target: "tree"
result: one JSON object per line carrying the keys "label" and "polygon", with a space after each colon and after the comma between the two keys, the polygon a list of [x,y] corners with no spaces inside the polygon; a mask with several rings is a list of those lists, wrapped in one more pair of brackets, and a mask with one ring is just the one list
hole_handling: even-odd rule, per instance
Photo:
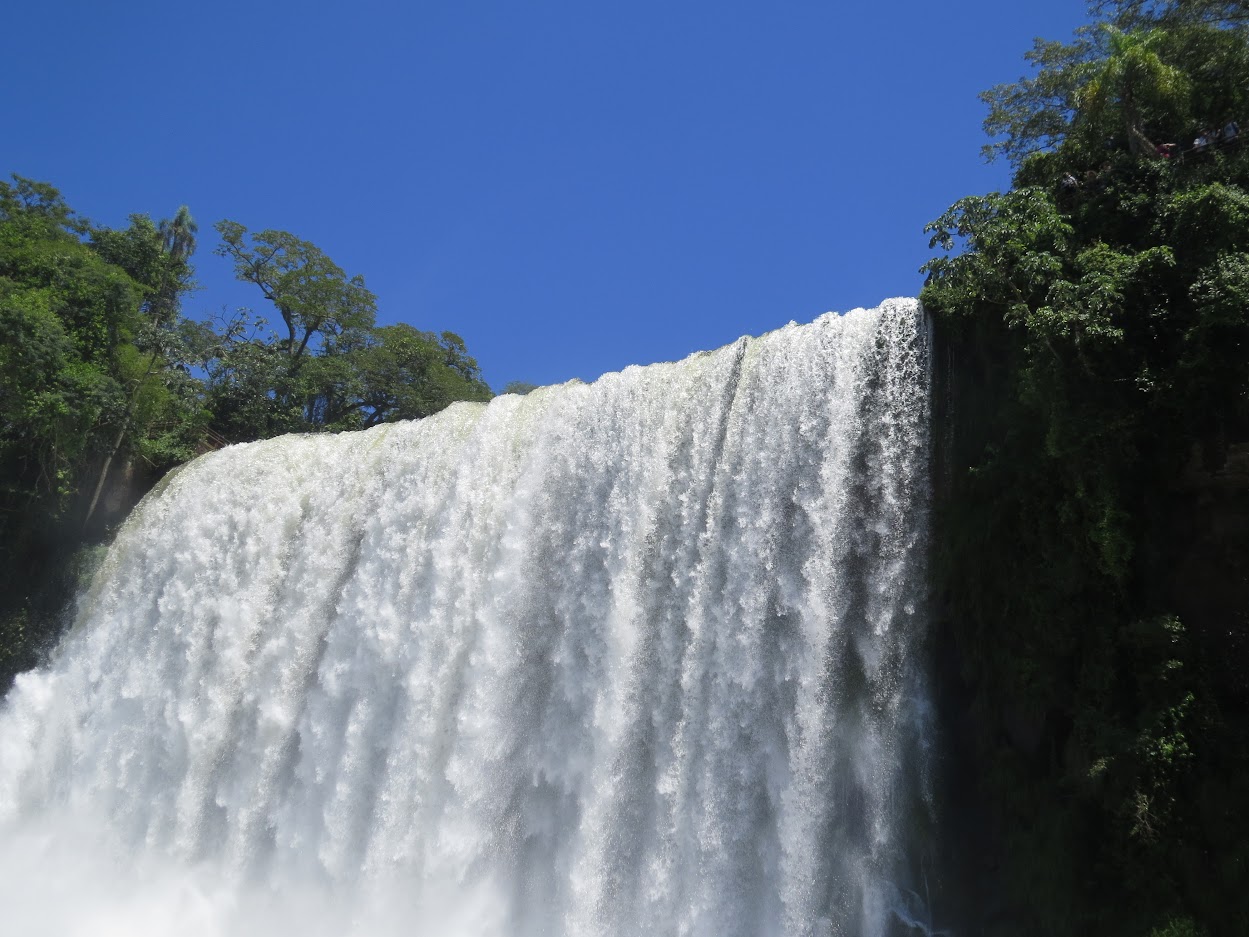
{"label": "tree", "polygon": [[234,261],[236,278],[256,285],[277,310],[286,329],[286,335],[281,341],[293,372],[297,370],[308,352],[317,350],[316,342],[331,346],[345,334],[370,328],[374,324],[376,313],[376,297],[366,288],[362,275],[350,277],[319,248],[284,231],[268,229],[255,234],[249,246],[247,228],[235,222],[224,220],[214,225],[222,240],[215,252]]}
{"label": "tree", "polygon": [[1094,0],[1091,7],[1095,13],[1125,27],[1148,26],[1172,26],[1197,22],[1223,27],[1239,28],[1249,24],[1249,3],[1244,0]]}
{"label": "tree", "polygon": [[236,318],[223,330],[221,342],[206,363],[212,406],[220,432],[233,439],[247,439],[293,431],[334,431],[369,427],[382,422],[428,416],[457,400],[488,400],[492,396],[463,340],[452,332],[428,333],[406,324],[375,327],[376,300],[359,275],[350,278],[317,247],[284,231],[262,231],[248,244],[245,228],[230,221],[216,225],[224,240],[217,252],[234,259],[237,277],[257,285],[278,311],[286,336],[269,334],[265,320]]}
{"label": "tree", "polygon": [[289,362],[263,317],[254,317],[248,309],[241,309],[230,315],[224,312],[215,319],[200,349],[202,367],[206,376],[207,408],[212,415],[212,430],[232,442],[250,441],[300,429],[301,413],[289,411],[277,398],[274,389],[284,382]]}
{"label": "tree", "polygon": [[164,255],[168,260],[168,268],[171,275],[163,282],[157,297],[157,305],[154,317],[159,324],[169,322],[179,310],[180,296],[192,288],[190,260],[196,249],[198,228],[187,206],[182,205],[173,218],[164,220],[160,223],[159,228]]}
{"label": "tree", "polygon": [[285,231],[267,229],[250,238],[244,226],[228,220],[215,224],[222,240],[215,253],[233,260],[237,279],[255,284],[276,309],[286,333],[282,336],[268,335],[263,319],[251,325],[249,338],[241,342],[239,329],[229,330],[216,366],[209,369],[214,378],[212,390],[231,438],[255,438],[297,430],[351,428],[336,412],[328,413],[322,393],[336,382],[330,372],[342,369],[337,356],[364,342],[375,321],[376,299],[359,275],[350,277],[318,247]]}
{"label": "tree", "polygon": [[538,388],[538,385],[522,381],[510,381],[504,388],[503,393],[507,394],[526,395]]}
{"label": "tree", "polygon": [[1096,31],[1085,26],[1070,43],[1038,39],[1024,58],[1036,73],[1012,83],[998,85],[980,94],[980,98],[990,109],[983,126],[991,141],[982,148],[985,158],[1004,156],[1017,166],[1028,156],[1052,149],[1065,140],[1077,112],[1079,96],[1089,79],[1099,52]]}
{"label": "tree", "polygon": [[355,359],[361,381],[359,404],[364,426],[370,426],[389,421],[421,418],[437,412],[456,400],[487,401],[493,396],[482,380],[475,360],[468,356],[463,340],[452,332],[444,332],[439,335],[420,331],[405,324],[374,329],[371,341],[356,352]]}

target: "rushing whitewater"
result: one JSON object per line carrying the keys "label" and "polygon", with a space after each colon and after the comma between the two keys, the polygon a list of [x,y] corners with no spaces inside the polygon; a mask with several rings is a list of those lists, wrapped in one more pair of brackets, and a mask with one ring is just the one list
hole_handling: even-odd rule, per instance
{"label": "rushing whitewater", "polygon": [[0,715],[0,906],[13,933],[66,935],[411,934],[423,937],[896,935],[922,930],[929,708],[922,657],[928,480],[928,336],[916,303],[898,300],[663,364],[449,410],[425,420],[335,436],[288,437],[225,449],[192,462],[146,499],[119,535],[50,665],[19,678]]}

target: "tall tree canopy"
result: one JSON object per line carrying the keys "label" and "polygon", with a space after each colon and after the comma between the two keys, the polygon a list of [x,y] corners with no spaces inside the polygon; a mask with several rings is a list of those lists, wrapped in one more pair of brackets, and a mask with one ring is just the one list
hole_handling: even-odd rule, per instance
{"label": "tall tree canopy", "polygon": [[215,226],[222,239],[216,253],[233,260],[237,278],[256,285],[277,310],[285,327],[285,334],[280,341],[282,349],[291,360],[291,369],[298,368],[314,339],[329,346],[345,335],[372,327],[376,316],[376,297],[366,288],[362,275],[348,276],[318,247],[287,232],[269,229],[257,233],[248,245],[248,231],[240,224],[225,219]]}
{"label": "tall tree canopy", "polygon": [[359,275],[350,277],[318,247],[285,231],[265,230],[250,238],[244,226],[226,220],[216,225],[222,241],[216,252],[233,260],[237,278],[256,285],[278,314],[283,330],[277,336],[268,332],[266,319],[238,318],[226,328],[214,354],[207,361],[211,405],[219,432],[231,439],[248,439],[280,432],[357,429],[387,421],[429,416],[456,400],[489,400],[491,395],[462,339],[450,331],[436,335],[405,324],[376,327],[376,299]]}
{"label": "tall tree canopy", "polygon": [[1125,148],[1139,155],[1152,155],[1157,144],[1172,142],[1187,146],[1204,127],[1217,127],[1245,112],[1249,89],[1231,77],[1245,73],[1247,55],[1244,28],[1226,25],[1229,19],[1249,25],[1240,3],[1205,3],[1189,1],[1164,3],[1106,2],[1103,19],[1081,28],[1070,42],[1039,39],[1025,56],[1034,74],[987,90],[981,96],[990,109],[984,126],[992,141],[984,147],[987,157],[1005,156],[1018,167],[1028,156],[1063,147],[1074,169],[1097,168],[1111,153]]}

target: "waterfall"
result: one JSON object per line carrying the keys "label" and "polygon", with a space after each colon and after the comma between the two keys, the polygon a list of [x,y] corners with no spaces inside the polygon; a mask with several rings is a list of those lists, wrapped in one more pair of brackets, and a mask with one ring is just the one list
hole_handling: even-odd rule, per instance
{"label": "waterfall", "polygon": [[59,648],[45,667],[19,677],[0,714],[0,908],[17,934],[313,935],[814,937],[918,934],[932,721],[923,660],[929,428],[928,328],[915,301],[894,300],[684,359],[449,409],[431,418],[338,435],[292,436],[227,448],[194,460],[146,498],[118,535]]}

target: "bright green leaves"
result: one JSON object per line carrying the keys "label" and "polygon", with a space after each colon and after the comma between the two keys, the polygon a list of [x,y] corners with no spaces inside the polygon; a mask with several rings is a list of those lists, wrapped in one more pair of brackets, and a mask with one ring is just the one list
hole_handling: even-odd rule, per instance
{"label": "bright green leaves", "polygon": [[61,229],[77,234],[85,234],[89,226],[74,214],[53,186],[13,174],[11,184],[0,180],[0,222],[33,225],[45,231]]}
{"label": "bright green leaves", "polygon": [[489,401],[491,393],[480,377],[476,362],[468,356],[462,339],[453,333],[445,332],[438,336],[401,324],[374,330],[373,341],[355,353],[362,385],[361,403],[367,425],[390,420],[419,418],[436,412],[456,400]]}
{"label": "bright green leaves", "polygon": [[0,473],[4,490],[0,495],[8,503],[41,496],[58,500],[69,492],[64,473],[77,453],[74,442],[84,437],[81,428],[73,425],[78,412],[90,420],[90,411],[83,408],[76,381],[69,369],[73,359],[72,346],[58,317],[51,311],[48,290],[23,290],[0,285],[0,329],[6,340],[0,344]]}
{"label": "bright green leaves", "polygon": [[1044,300],[1063,271],[1063,259],[1072,232],[1069,224],[1059,213],[1052,198],[1043,190],[1035,187],[964,198],[924,229],[931,234],[930,245],[950,252],[957,245],[964,247],[960,254],[933,258],[921,270],[929,275],[923,298],[926,305],[955,313],[971,310],[973,303],[984,302],[1004,310],[1011,317],[1021,316],[1030,303]]}
{"label": "bright green leaves", "polygon": [[17,217],[0,223],[0,277],[25,287],[46,290],[50,306],[74,340],[79,357],[104,363],[115,343],[131,338],[139,326],[142,289],[125,271],[102,258],[74,235],[58,225]]}
{"label": "bright green leaves", "polygon": [[129,341],[140,325],[141,287],[123,270],[105,260],[80,240],[78,232],[85,229],[51,187],[19,178],[11,185],[0,182],[0,333],[5,337],[0,352],[0,461],[3,489],[0,504],[11,515],[42,504],[56,516],[76,489],[80,461],[99,443],[101,423],[119,409],[122,392],[116,369],[116,349]]}
{"label": "bright green leaves", "polygon": [[1081,28],[1069,43],[1038,40],[1026,57],[1034,72],[1013,83],[1000,85],[981,95],[990,110],[983,126],[993,141],[984,148],[986,157],[1005,156],[1019,169],[1032,154],[1059,149],[1077,173],[1099,166],[1117,150],[1152,159],[1158,144],[1171,143],[1188,150],[1199,132],[1249,114],[1249,90],[1243,78],[1249,74],[1249,51],[1240,32],[1219,28],[1219,16],[1195,14],[1163,17],[1161,26],[1153,16],[1132,14]]}
{"label": "bright green leaves", "polygon": [[1162,130],[1167,137],[1187,129],[1189,115],[1186,111],[1192,84],[1181,69],[1164,61],[1158,51],[1164,40],[1163,33],[1139,30],[1126,32],[1106,24],[1100,31],[1104,56],[1087,71],[1087,79],[1075,96],[1074,126],[1083,134],[1086,149],[1090,149],[1107,136],[1118,139],[1135,155],[1153,156],[1156,143],[1146,133]]}
{"label": "bright green leaves", "polygon": [[[5,339],[0,348],[0,461],[3,519],[18,526],[13,542],[36,528],[53,528],[87,484],[95,488],[116,456],[138,454],[159,470],[191,456],[203,427],[201,386],[191,377],[178,301],[190,284],[189,258],[194,241],[183,236],[176,250],[171,250],[168,221],[157,225],[144,215],[134,215],[125,229],[98,228],[76,217],[53,187],[17,177],[12,184],[0,182],[0,328]],[[183,235],[195,225],[184,209],[179,215]]]}
{"label": "bright green leaves", "polygon": [[1071,264],[1071,277],[1058,280],[1051,287],[1048,303],[1030,313],[1029,327],[1041,335],[1066,339],[1081,347],[1122,342],[1126,331],[1134,327],[1131,319],[1157,304],[1159,294],[1165,297],[1164,286],[1175,265],[1171,247],[1161,246],[1138,252],[1121,251],[1099,242],[1077,253]]}

